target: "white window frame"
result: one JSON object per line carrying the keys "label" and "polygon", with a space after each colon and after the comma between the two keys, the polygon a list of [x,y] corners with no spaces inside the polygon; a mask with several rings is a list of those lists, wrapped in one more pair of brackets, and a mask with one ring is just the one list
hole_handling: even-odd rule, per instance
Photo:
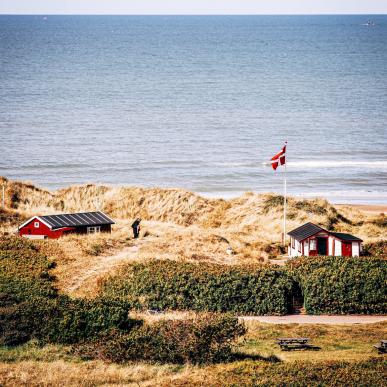
{"label": "white window frame", "polygon": [[89,226],[91,227],[87,227],[87,233],[90,234],[96,233],[100,233],[101,229],[101,226]]}
{"label": "white window frame", "polygon": [[34,228],[39,228],[40,227],[40,223],[38,222],[34,222]]}

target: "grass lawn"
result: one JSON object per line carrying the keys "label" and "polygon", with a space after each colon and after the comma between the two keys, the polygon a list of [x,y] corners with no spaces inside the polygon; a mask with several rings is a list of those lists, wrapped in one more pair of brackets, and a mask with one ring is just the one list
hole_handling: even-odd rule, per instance
{"label": "grass lawn", "polygon": [[[120,365],[98,361],[84,361],[72,355],[70,347],[54,345],[40,346],[33,342],[14,348],[0,348],[0,384],[7,386],[27,386],[50,385],[54,386],[73,385],[92,386],[106,384],[161,386],[175,385],[179,386],[196,385],[222,386],[231,385],[285,385],[345,385],[343,384],[383,386],[386,372],[385,356],[377,353],[371,346],[387,336],[387,323],[344,326],[320,325],[278,325],[247,321],[248,332],[238,344],[238,350],[242,360],[230,363],[206,366],[178,365],[163,365],[139,363],[132,363]],[[275,343],[275,339],[282,336],[293,337],[301,336],[310,338],[313,344],[321,347],[321,351],[304,351],[282,352]]]}

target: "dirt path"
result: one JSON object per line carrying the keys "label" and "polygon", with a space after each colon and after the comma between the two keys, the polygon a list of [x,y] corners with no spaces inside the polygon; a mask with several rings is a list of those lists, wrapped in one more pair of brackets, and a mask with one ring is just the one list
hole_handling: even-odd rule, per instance
{"label": "dirt path", "polygon": [[137,260],[138,258],[139,245],[127,247],[111,255],[105,255],[97,257],[98,261],[93,261],[93,265],[89,268],[83,272],[78,274],[73,280],[66,288],[65,291],[68,293],[75,294],[83,285],[87,283],[91,280],[96,281],[99,276],[110,271],[122,263]]}
{"label": "dirt path", "polygon": [[302,315],[287,315],[285,316],[244,316],[240,318],[247,322],[248,321],[253,321],[276,324],[326,324],[330,325],[355,324],[363,324],[374,323],[378,322],[387,321],[387,315],[382,315],[378,316],[374,315],[371,316],[367,315]]}

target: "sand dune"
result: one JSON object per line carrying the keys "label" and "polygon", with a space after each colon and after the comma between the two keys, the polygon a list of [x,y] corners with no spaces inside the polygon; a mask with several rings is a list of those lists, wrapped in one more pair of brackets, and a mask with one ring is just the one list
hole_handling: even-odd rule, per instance
{"label": "sand dune", "polygon": [[[119,262],[129,259],[165,259],[214,262],[228,264],[267,262],[272,258],[276,258],[284,252],[281,242],[283,198],[276,194],[257,194],[248,192],[238,198],[228,200],[204,198],[194,193],[178,189],[148,189],[133,187],[113,187],[94,185],[73,186],[56,191],[48,191],[27,183],[6,181],[6,209],[0,212],[1,225],[0,232],[14,232],[22,220],[32,215],[82,211],[103,210],[117,221],[111,234],[81,236],[71,235],[58,240],[46,241],[40,244],[41,248],[58,263],[56,270],[59,286],[63,290],[79,294],[92,293],[98,278],[116,267]],[[323,199],[303,200],[288,198],[288,230],[310,221],[330,230],[352,233],[367,242],[386,239],[386,216],[377,212],[364,211],[363,207],[346,205],[335,206]],[[141,238],[138,242],[131,239],[131,223],[137,215],[143,218]],[[233,256],[226,253],[227,247],[233,248]]]}

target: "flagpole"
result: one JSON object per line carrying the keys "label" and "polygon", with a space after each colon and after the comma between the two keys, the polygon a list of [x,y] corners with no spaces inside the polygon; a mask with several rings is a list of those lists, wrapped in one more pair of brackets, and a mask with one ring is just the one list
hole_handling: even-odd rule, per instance
{"label": "flagpole", "polygon": [[285,161],[284,180],[284,204],[283,223],[283,245],[286,246],[286,221],[287,203],[287,170],[286,161]]}

